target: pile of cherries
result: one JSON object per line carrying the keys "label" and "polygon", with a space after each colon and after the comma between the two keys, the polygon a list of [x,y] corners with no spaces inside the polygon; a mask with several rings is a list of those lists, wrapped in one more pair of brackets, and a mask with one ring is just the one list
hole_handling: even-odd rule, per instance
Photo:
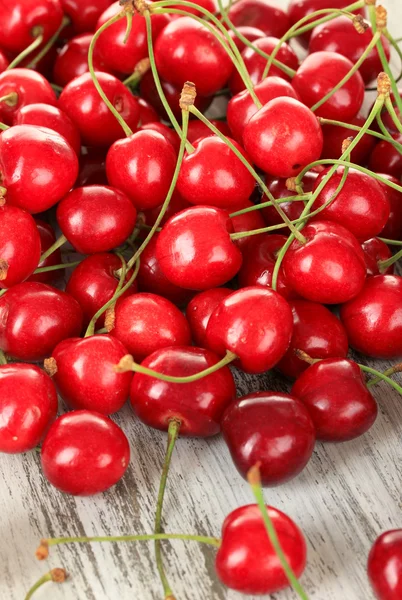
{"label": "pile of cherries", "polygon": [[[244,593],[271,594],[291,584],[303,599],[308,597],[298,580],[306,565],[306,544],[302,532],[285,513],[263,504],[261,486],[277,485],[298,475],[310,460],[316,442],[345,442],[365,434],[374,424],[379,408],[369,388],[383,379],[402,394],[402,387],[391,377],[402,369],[400,363],[382,373],[348,358],[349,347],[371,358],[395,360],[402,356],[402,279],[393,270],[402,253],[402,98],[389,65],[391,49],[402,54],[387,28],[387,12],[371,0],[290,0],[287,12],[268,0],[234,0],[228,8],[212,0],[120,0],[16,0],[0,3],[0,88],[0,452],[23,453],[40,448],[43,473],[51,484],[66,494],[92,495],[110,488],[122,478],[130,462],[129,441],[111,417],[129,401],[140,421],[170,434],[154,525],[157,560],[166,598],[174,598],[163,569],[159,542],[176,536],[162,533],[160,523],[167,472],[177,436],[207,437],[222,433],[238,472],[250,481],[257,503],[232,511],[223,525],[222,540],[181,535],[217,546],[216,571],[224,585]],[[367,564],[370,580],[379,600],[402,599],[402,529],[383,533],[374,545]],[[290,395],[267,389],[237,399],[231,364],[245,373],[260,374],[273,369],[293,382]],[[361,111],[366,91],[377,83],[377,99],[367,115]],[[45,539],[37,556],[44,558],[50,545],[81,540]],[[211,105],[222,114],[211,121],[204,115]],[[62,398],[63,414],[58,416],[58,395]]]}

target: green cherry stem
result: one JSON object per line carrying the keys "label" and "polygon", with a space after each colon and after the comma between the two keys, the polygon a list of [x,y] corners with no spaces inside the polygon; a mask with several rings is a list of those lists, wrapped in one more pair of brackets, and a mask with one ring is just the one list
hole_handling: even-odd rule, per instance
{"label": "green cherry stem", "polygon": [[11,92],[1,97],[0,98],[0,103],[4,103],[8,106],[12,107],[17,105],[18,101],[18,93],[16,92]]}
{"label": "green cherry stem", "polygon": [[[229,214],[230,218],[242,215],[256,210],[260,210],[266,207],[273,206],[273,201],[268,201],[243,209],[239,210]],[[310,196],[310,192],[305,194],[301,194],[296,196],[292,196],[281,198],[274,199],[277,204],[292,202],[295,201],[306,201]]]}
{"label": "green cherry stem", "polygon": [[384,273],[387,269],[400,259],[402,258],[402,250],[400,250],[394,255],[388,259],[378,261],[378,265],[379,267],[380,273]]}
{"label": "green cherry stem", "polygon": [[50,571],[44,575],[33,585],[25,596],[25,600],[30,600],[36,591],[43,585],[48,582],[52,582],[61,583],[65,581],[67,577],[67,574],[65,570],[60,568],[55,568]]}
{"label": "green cherry stem", "polygon": [[[402,387],[385,374],[365,365],[359,364],[358,365],[361,370],[367,373],[374,375],[377,379],[382,380],[386,382],[392,387],[400,394],[402,395]],[[369,382],[370,385],[373,385],[373,382]]]}
{"label": "green cherry stem", "polygon": [[51,247],[50,247],[42,254],[40,258],[39,263],[41,263],[65,243],[67,242],[67,238],[63,235],[61,235],[54,243]]}
{"label": "green cherry stem", "polygon": [[[395,365],[392,367],[383,372],[382,375],[388,377],[394,375],[392,374],[400,373],[402,370],[402,363],[398,363],[400,364]],[[371,387],[377,384],[383,379],[378,376],[366,383],[367,387]]]}
{"label": "green cherry stem", "polygon": [[16,67],[28,56],[35,50],[40,46],[43,41],[43,29],[44,28],[40,27],[35,28],[36,29],[35,38],[30,45],[26,48],[16,57],[12,61],[8,66],[7,71]]}
{"label": "green cherry stem", "polygon": [[[366,130],[366,134],[370,135],[377,138],[388,142],[394,146],[398,151],[402,153],[402,144],[399,143],[391,137],[389,132],[384,127],[386,133],[382,134],[376,131],[370,129]],[[340,121],[318,117],[319,122],[323,125],[332,125],[359,132],[361,128],[360,126],[354,125]],[[376,120],[381,116],[377,114]]]}
{"label": "green cherry stem", "polygon": [[126,16],[127,24],[125,34],[123,41],[123,44],[126,44],[130,35],[132,28],[132,24],[133,14],[131,10],[130,10],[126,12]]}
{"label": "green cherry stem", "polygon": [[34,272],[34,274],[38,274],[48,272],[54,271],[62,269],[72,268],[79,265],[82,261],[74,261],[76,262],[67,263],[63,263],[56,265],[52,265],[50,266],[37,268]]}
{"label": "green cherry stem", "polygon": [[389,143],[393,143],[391,141],[392,138],[389,132],[385,126],[382,119],[381,113],[378,113],[376,117],[376,121],[380,129],[384,136],[390,138],[388,139]]}
{"label": "green cherry stem", "polygon": [[379,239],[388,245],[402,246],[402,241],[389,239],[380,237],[377,239]]}
{"label": "green cherry stem", "polygon": [[11,127],[3,123],[0,123],[0,130],[4,131],[10,128]]}
{"label": "green cherry stem", "polygon": [[[297,37],[309,31],[319,25],[327,22],[331,20],[337,16],[332,9],[331,13],[321,18],[307,24],[293,32],[292,37]],[[365,7],[366,4],[364,0],[360,0],[345,7],[342,12],[345,13],[350,13],[361,8]],[[299,21],[309,21],[312,17],[312,16],[321,11],[316,11],[316,13],[312,13]]]}
{"label": "green cherry stem", "polygon": [[7,360],[5,355],[3,351],[1,349],[0,351],[0,365],[5,365],[7,364]]}
{"label": "green cherry stem", "polygon": [[391,99],[388,97],[385,101],[385,105],[391,117],[394,124],[400,133],[402,133],[402,125],[394,108]]}
{"label": "green cherry stem", "polygon": [[57,31],[53,35],[28,65],[28,68],[35,68],[43,57],[45,56],[50,49],[57,41],[62,30],[70,23],[70,19],[68,17],[64,16],[61,24]]}
{"label": "green cherry stem", "polygon": [[132,88],[135,88],[141,80],[144,75],[150,68],[150,61],[148,57],[146,57],[138,62],[132,74],[127,78],[123,81],[124,85],[128,86]]}

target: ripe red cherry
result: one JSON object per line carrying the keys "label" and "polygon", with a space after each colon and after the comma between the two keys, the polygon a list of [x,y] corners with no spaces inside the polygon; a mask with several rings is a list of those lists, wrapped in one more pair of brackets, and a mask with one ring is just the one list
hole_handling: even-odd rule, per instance
{"label": "ripe red cherry", "polygon": [[[258,110],[248,90],[244,90],[231,98],[228,104],[227,111],[227,119],[233,138],[241,144],[244,128],[250,119]],[[287,96],[298,100],[298,96],[291,85],[281,77],[271,76],[254,86],[254,90],[257,96],[263,105],[267,104],[271,100],[278,97]]]}
{"label": "ripe red cherry", "polygon": [[[332,202],[314,218],[319,220],[323,219],[336,222],[344,226],[360,241],[364,241],[379,234],[387,222],[390,214],[390,204],[382,188],[374,178],[354,169],[350,169],[342,189]],[[344,167],[340,166],[319,194],[313,206],[313,210],[323,206],[333,197],[342,178],[344,171]],[[317,178],[314,185],[315,191],[331,169],[326,168]]]}
{"label": "ripe red cherry", "polygon": [[[41,220],[37,219],[35,221],[40,238],[40,254],[42,254],[52,246],[56,240],[56,237],[53,228],[47,223]],[[50,271],[31,275],[27,280],[28,281],[46,283],[50,283],[57,279],[62,271],[60,270],[53,270],[55,271]],[[62,258],[60,249],[57,249],[43,261],[38,264],[36,268],[41,268],[62,264]],[[24,239],[24,245],[26,242]]]}
{"label": "ripe red cherry", "polygon": [[213,288],[195,295],[194,297],[189,303],[186,309],[186,316],[190,326],[193,339],[196,344],[201,347],[205,347],[207,344],[206,331],[209,320],[212,314],[221,301],[233,292],[233,290],[226,288]]}
{"label": "ripe red cherry", "polygon": [[159,35],[155,45],[155,58],[158,71],[162,78],[180,88],[190,79],[195,85],[198,93],[202,96],[210,96],[225,86],[233,70],[233,65],[229,56],[216,37],[205,27],[190,17],[183,17],[168,24]]}
{"label": "ripe red cherry", "polygon": [[8,288],[27,279],[37,267],[39,262],[41,250],[41,245],[39,233],[34,220],[32,216],[26,212],[16,207],[5,204],[0,207],[0,288]]}
{"label": "ripe red cherry", "polygon": [[265,35],[280,38],[289,28],[289,21],[287,13],[283,9],[272,3],[268,3],[263,0],[241,0],[231,6],[228,17],[236,27],[241,26],[247,26],[256,27],[264,31]]}
{"label": "ripe red cherry", "polygon": [[[88,62],[88,52],[93,35],[85,33],[74,37],[63,46],[58,54],[53,66],[53,78],[55,83],[62,87],[66,86],[69,82],[85,73],[89,71]],[[93,58],[93,62],[95,70],[109,72],[100,58],[98,49],[96,44],[94,51]]]}
{"label": "ripe red cherry", "polygon": [[64,414],[55,421],[49,431],[42,446],[41,457],[42,466],[45,476],[51,484],[63,492],[75,495],[87,496],[102,492],[116,484],[123,476],[128,466],[130,458],[130,449],[128,441],[122,430],[109,418],[96,412],[87,410],[79,410]]}
{"label": "ripe red cherry", "polygon": [[138,209],[149,209],[161,205],[164,201],[170,186],[177,159],[176,153],[170,142],[160,133],[152,131],[138,131],[129,137],[115,142],[108,151],[106,162],[106,171],[109,183],[124,192],[132,201]]}
{"label": "ripe red cherry", "polygon": [[378,537],[371,549],[368,559],[367,569],[370,582],[378,600],[398,600],[402,595],[402,530],[398,529],[385,532]]}
{"label": "ripe red cherry", "polygon": [[56,105],[57,101],[55,93],[46,79],[41,74],[29,69],[21,68],[17,68],[0,73],[0,97],[6,96],[11,93],[17,94],[14,99],[0,103],[0,115],[1,121],[7,124],[12,124],[14,116],[17,110],[29,104],[36,103],[40,103]]}
{"label": "ripe red cherry", "polygon": [[233,226],[226,212],[217,208],[201,206],[186,209],[175,215],[165,224],[157,239],[156,257],[165,276],[177,286],[200,291],[221,285],[233,278],[240,268],[242,260],[241,252],[231,240],[230,235],[233,231]]}
{"label": "ripe red cherry", "polygon": [[402,356],[402,316],[401,312],[402,298],[402,278],[394,275],[378,275],[373,277],[369,277],[360,293],[341,308],[341,319],[346,329],[350,345],[355,349],[369,356],[380,358],[396,358]]}
{"label": "ripe red cherry", "polygon": [[[292,98],[280,97],[270,101],[251,117],[243,130],[243,138],[245,149],[256,165],[271,175],[279,177],[289,177],[297,175],[305,166],[319,158],[323,144],[323,138],[320,125],[315,115],[299,101]],[[290,129],[288,124],[293,123]]]}
{"label": "ripe red cherry", "polygon": [[11,453],[26,452],[35,448],[41,441],[52,421],[56,418],[58,405],[56,390],[49,377],[40,369],[33,365],[15,363],[0,366],[0,452]]}
{"label": "ripe red cherry", "polygon": [[[211,374],[191,383],[169,383],[144,375],[136,373],[133,378],[130,395],[132,408],[142,422],[154,428],[167,431],[170,420],[177,419],[181,422],[180,435],[203,437],[215,435],[220,431],[220,423],[224,410],[235,398],[236,390],[233,378],[229,368],[226,366]],[[157,350],[142,362],[143,366],[164,374],[177,377],[190,376],[216,364],[220,360],[213,352],[200,348],[188,346],[177,346]]]}
{"label": "ripe red cherry", "polygon": [[240,474],[245,478],[250,468],[259,462],[261,475],[261,481],[264,486],[270,486],[280,484],[291,479],[300,473],[309,461],[313,451],[315,442],[315,429],[308,411],[302,403],[296,397],[276,392],[258,392],[240,398],[230,405],[225,412],[222,421],[222,432],[234,463]]}
{"label": "ripe red cherry", "polygon": [[307,225],[302,231],[307,240],[304,245],[295,240],[286,253],[282,264],[286,278],[293,289],[305,299],[324,304],[335,304],[345,302],[355,297],[363,287],[366,275],[366,269],[363,252],[356,238],[344,227],[336,223],[328,221],[315,221]]}
{"label": "ripe red cherry", "polygon": [[[83,143],[90,146],[108,146],[124,135],[123,129],[99,95],[89,73],[84,74],[70,81],[63,90],[59,99],[60,108],[65,111],[76,125],[81,135]],[[97,72],[97,78],[105,94],[127,124],[132,130],[136,129],[139,118],[139,109],[137,100],[124,85],[124,84],[115,77],[107,73]]]}
{"label": "ripe red cherry", "polygon": [[1,50],[0,51],[0,73],[1,73],[6,70],[9,64],[9,61],[5,53]]}
{"label": "ripe red cherry", "polygon": [[81,187],[94,184],[99,185],[107,185],[108,183],[106,175],[106,167],[105,169],[106,160],[105,149],[87,148],[85,152],[80,158],[80,170],[74,187]]}
{"label": "ripe red cherry", "polygon": [[[200,138],[210,137],[216,135],[201,121],[197,119],[189,121],[188,129],[187,140],[192,144]],[[222,133],[227,137],[230,137],[230,130],[228,126],[225,122],[213,119],[209,119],[212,124]]]}
{"label": "ripe red cherry", "polygon": [[[257,229],[264,228],[265,226],[265,222],[259,210],[255,210],[238,216],[231,217],[231,219],[235,233],[250,231]],[[261,237],[262,234],[255,236],[249,236],[235,240],[236,245],[244,252],[247,246],[251,244],[256,238]],[[247,200],[245,202],[230,209],[227,209],[228,215],[239,210],[249,208],[255,205],[251,201]]]}
{"label": "ripe red cherry", "polygon": [[[326,159],[338,159],[342,154],[342,144],[345,139],[352,136],[356,136],[358,132],[346,128],[334,125],[322,124],[322,128],[324,139],[324,144],[321,158]],[[357,164],[361,165],[365,164],[376,143],[375,138],[371,135],[365,134],[361,140],[351,152],[351,161]],[[349,121],[350,124],[362,127],[366,120],[363,116],[358,115]]]}
{"label": "ripe red cherry", "polygon": [[[402,240],[402,193],[385,184],[380,183],[384,192],[388,199],[390,204],[390,215],[387,223],[381,232],[381,236],[387,239]],[[381,173],[380,175],[384,178],[394,183],[399,184],[400,182],[393,176]]]}
{"label": "ripe red cherry", "polygon": [[154,122],[159,122],[160,120],[159,116],[156,111],[150,103],[146,100],[139,97],[137,98],[140,112],[139,125],[143,126],[144,125]]}
{"label": "ripe red cherry", "polygon": [[320,304],[303,300],[294,300],[289,302],[293,315],[293,333],[289,349],[277,366],[282,373],[292,378],[296,378],[308,368],[308,364],[296,356],[295,350],[302,350],[313,358],[346,357],[348,350],[348,340],[345,329],[339,319],[325,307]]}
{"label": "ripe red cherry", "polygon": [[12,3],[6,2],[2,2],[0,8],[0,20],[3,25],[0,34],[0,47],[11,52],[19,53],[31,44],[37,35],[42,34],[44,42],[48,41],[51,36],[56,32],[62,23],[63,13],[59,0],[18,0]]}
{"label": "ripe red cherry", "polygon": [[[264,37],[266,34],[260,29],[256,27],[245,26],[241,26],[236,28],[238,32],[244,36],[248,41],[253,42],[259,38]],[[246,47],[246,46],[235,33],[234,31],[228,30],[229,35],[235,43],[240,52]]]}
{"label": "ripe red cherry", "polygon": [[365,259],[367,271],[367,276],[370,276],[382,274],[393,274],[395,265],[393,264],[380,274],[380,268],[379,261],[383,261],[391,258],[392,254],[391,250],[384,242],[377,238],[373,238],[362,243],[362,248]]}
{"label": "ripe red cherry", "polygon": [[171,346],[189,346],[191,341],[190,329],[186,318],[176,306],[168,300],[158,295],[146,293],[132,295],[118,302],[115,309],[114,325],[109,333],[115,337],[123,344],[129,353],[133,356],[135,361],[140,362],[157,350]]}
{"label": "ripe red cherry", "polygon": [[[234,207],[248,199],[254,190],[255,184],[254,178],[226,144],[217,135],[197,140],[194,144],[195,151],[184,155],[177,184],[177,189],[184,199],[194,205],[209,205],[224,208]],[[246,154],[234,140],[230,140],[233,144],[249,162]],[[204,182],[200,187],[200,180]]]}
{"label": "ripe red cherry", "polygon": [[0,298],[0,349],[16,359],[26,361],[39,361],[50,355],[55,346],[63,339],[79,335],[82,327],[82,311],[76,300],[66,293],[41,283],[33,282],[25,282],[14,286],[4,295]]}
{"label": "ripe red cherry", "polygon": [[139,131],[153,131],[159,133],[168,140],[173,147],[177,155],[179,153],[180,143],[180,139],[175,130],[160,122],[156,121],[141,126]]}
{"label": "ripe red cherry", "polygon": [[[370,156],[368,167],[369,169],[378,173],[385,173],[393,176],[399,180],[402,176],[402,156],[398,150],[388,142],[382,141],[376,145]],[[397,142],[402,143],[402,134],[392,134],[392,136]]]}
{"label": "ripe red cherry", "polygon": [[78,156],[80,154],[81,148],[80,136],[78,130],[67,114],[58,108],[47,104],[39,103],[37,104],[30,104],[23,107],[14,114],[13,125],[34,125],[47,128],[57,132],[67,141]]}
{"label": "ripe red cherry", "polygon": [[251,373],[262,373],[272,368],[282,358],[289,346],[293,328],[292,313],[287,301],[275,291],[258,286],[240,289],[221,301],[212,314],[208,323],[206,334],[207,346],[223,357],[227,351],[233,352],[239,359],[235,362],[245,371]]}
{"label": "ripe red cherry", "polygon": [[110,250],[122,244],[134,230],[137,212],[129,198],[117,189],[111,187],[94,185],[75,189],[67,195],[57,207],[57,220],[62,232],[77,251],[83,254],[93,254]]}
{"label": "ripe red cherry", "polygon": [[82,33],[91,32],[95,30],[97,20],[101,14],[110,4],[110,0],[60,0],[64,11],[70,18],[76,33]]}
{"label": "ripe red cherry", "polygon": [[[312,107],[337,85],[350,70],[353,66],[352,62],[343,56],[334,52],[316,52],[306,57],[292,80],[292,84],[302,100],[307,106]],[[341,89],[336,92],[323,104],[315,111],[315,115],[330,119],[334,119],[347,122],[358,114],[364,100],[364,82],[360,73],[356,72]]]}
{"label": "ripe red cherry", "polygon": [[49,129],[30,125],[17,125],[3,132],[0,137],[0,173],[1,185],[7,189],[7,203],[20,207],[31,213],[43,212],[58,202],[72,188],[78,173],[78,162],[77,155],[67,141],[57,133]]}
{"label": "ripe red cherry", "polygon": [[[210,12],[215,13],[217,8],[216,5],[215,0],[195,0],[194,3],[203,8],[204,8]],[[195,15],[201,17],[205,16],[199,10],[187,6],[179,5],[173,5],[172,8],[183,10],[187,13]],[[171,15],[172,18],[180,18],[180,15]]]}
{"label": "ripe red cherry", "polygon": [[367,388],[362,371],[356,363],[344,358],[328,358],[312,365],[302,373],[292,388],[292,394],[304,403],[313,421],[318,439],[324,441],[341,442],[353,439],[365,433],[375,422],[378,410],[376,402]]}
{"label": "ripe red cherry", "polygon": [[[191,205],[185,200],[182,197],[175,188],[167,209],[161,221],[160,226],[164,225],[171,217],[186,208],[189,208]],[[161,205],[152,209],[140,212],[145,216],[145,221],[148,226],[152,226],[155,222],[158,217],[161,210]],[[143,260],[143,255],[141,255],[141,256]]]}
{"label": "ripe red cherry", "polygon": [[[289,586],[289,582],[277,555],[268,537],[264,522],[259,507],[255,505],[249,505],[238,508],[230,513],[224,522],[222,530],[222,542],[217,554],[215,566],[219,579],[228,587],[245,594],[271,594]],[[296,577],[300,577],[306,567],[307,548],[302,532],[292,520],[282,512],[267,505],[268,513],[272,521],[281,547],[287,561]]]}
{"label": "ripe red cherry", "polygon": [[[339,16],[314,28],[311,35],[309,46],[309,54],[319,51],[326,51],[335,52],[348,58],[352,63],[356,63],[372,40],[373,34],[370,27],[363,33],[358,33],[351,19],[345,16]],[[383,70],[381,60],[379,56],[377,48],[373,48],[368,56],[359,69],[365,83],[370,83]],[[382,34],[381,38],[387,60],[389,61],[390,57],[390,43]]]}

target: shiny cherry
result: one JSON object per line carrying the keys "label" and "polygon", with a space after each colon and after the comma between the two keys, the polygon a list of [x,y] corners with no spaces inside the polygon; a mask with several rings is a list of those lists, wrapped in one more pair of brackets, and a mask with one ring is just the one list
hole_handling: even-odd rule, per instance
{"label": "shiny cherry", "polygon": [[367,565],[367,569],[369,580],[378,600],[399,600],[402,596],[402,529],[396,529],[394,530],[386,531],[377,538],[370,551]]}
{"label": "shiny cherry", "polygon": [[[53,78],[55,83],[62,87],[66,86],[69,82],[85,73],[89,72],[88,61],[88,54],[89,48],[93,35],[86,33],[74,37],[65,44],[60,50],[54,63],[53,72]],[[99,56],[99,52],[96,45],[93,56],[93,62],[95,70],[108,72],[109,71]]]}
{"label": "shiny cherry", "polygon": [[385,271],[380,272],[380,268],[379,261],[388,260],[393,255],[390,249],[384,242],[377,238],[373,238],[362,243],[362,248],[365,259],[367,271],[367,276],[370,276],[382,274],[393,274],[395,265],[394,264],[390,265]]}
{"label": "shiny cherry", "polygon": [[140,112],[139,123],[142,126],[154,122],[159,122],[160,120],[159,115],[150,103],[143,98],[139,97],[137,99]]}
{"label": "shiny cherry", "polygon": [[[393,176],[399,180],[402,176],[402,156],[398,149],[397,149],[387,141],[382,141],[376,145],[370,156],[368,166],[370,170],[380,173],[385,173]],[[392,134],[393,139],[402,144],[402,134]]]}
{"label": "shiny cherry", "polygon": [[[200,138],[210,137],[216,135],[201,121],[197,119],[189,121],[188,129],[187,140],[192,144]],[[223,121],[213,119],[209,119],[212,124],[222,133],[227,137],[230,137],[230,130],[227,124]]]}
{"label": "shiny cherry", "polygon": [[315,442],[315,429],[308,411],[299,399],[282,393],[265,391],[251,394],[238,399],[227,408],[222,419],[222,432],[234,463],[240,474],[245,478],[250,468],[259,463],[262,485],[271,486],[286,482],[300,473],[311,458]]}
{"label": "shiny cherry", "polygon": [[[341,127],[336,125],[322,124],[322,128],[324,139],[324,144],[321,156],[324,159],[338,159],[342,154],[342,143],[347,138],[356,136],[357,132],[347,128]],[[361,140],[351,152],[351,161],[360,165],[366,164],[367,160],[376,144],[375,138],[371,135],[365,134]],[[366,118],[360,115],[358,115],[348,121],[350,124],[362,127],[366,120]]]}
{"label": "shiny cherry", "polygon": [[[210,12],[215,13],[217,9],[215,0],[195,0],[193,3],[209,11]],[[195,8],[190,7],[181,5],[173,5],[172,8],[176,8],[184,11],[189,14],[197,15],[198,17],[202,17],[205,15]],[[180,18],[180,15],[170,15],[174,18]]]}
{"label": "shiny cherry", "polygon": [[[402,240],[402,193],[385,184],[380,183],[384,192],[388,199],[390,204],[390,215],[387,223],[380,233],[381,237],[388,239],[398,240]],[[391,175],[380,173],[380,176],[396,184],[400,184],[399,180]]]}
{"label": "shiny cherry", "polygon": [[[265,222],[259,210],[255,210],[238,216],[231,217],[233,228],[235,233],[250,231],[257,229],[264,228],[265,226]],[[264,234],[249,236],[235,240],[236,245],[242,250],[243,254],[247,246],[254,242],[254,240]],[[228,215],[236,211],[249,208],[255,205],[251,201],[247,200],[231,209],[227,209]]]}
{"label": "shiny cherry", "polygon": [[[246,26],[240,26],[236,28],[238,32],[244,36],[248,41],[253,42],[258,39],[267,35],[260,29],[256,27]],[[245,49],[246,45],[242,41],[232,30],[228,30],[229,35],[235,43],[240,52]]]}
{"label": "shiny cherry", "polygon": [[95,29],[96,23],[101,14],[111,4],[111,0],[60,0],[61,4],[66,15],[70,17],[75,32],[80,33],[93,32]]}
{"label": "shiny cherry", "polygon": [[117,483],[123,476],[128,466],[130,458],[130,449],[128,441],[122,430],[109,418],[96,412],[87,410],[79,410],[64,414],[55,421],[49,431],[42,445],[41,456],[42,467],[45,476],[51,484],[63,492],[74,495],[87,496],[103,492]]}
{"label": "shiny cherry", "polygon": [[[161,221],[160,226],[164,225],[171,217],[186,208],[189,208],[191,205],[177,192],[176,188],[172,196],[167,209]],[[154,224],[159,215],[161,209],[161,205],[160,205],[152,209],[144,211],[141,211],[145,218],[146,225],[151,226]]]}
{"label": "shiny cherry", "polygon": [[80,158],[79,173],[74,187],[81,187],[94,184],[99,185],[107,185],[108,183],[106,175],[106,156],[105,149],[87,148],[86,147],[85,152]]}
{"label": "shiny cherry", "polygon": [[229,14],[229,18],[236,27],[241,26],[247,26],[256,27],[264,32],[268,36],[273,36],[280,38],[289,28],[289,20],[286,11],[275,4],[266,2],[263,0],[240,0],[230,7]]}
{"label": "shiny cherry", "polygon": [[[37,219],[35,221],[40,238],[40,254],[42,254],[52,246],[56,240],[55,232],[49,224],[41,220]],[[60,276],[63,270],[54,270],[41,273],[33,274],[26,280],[29,281],[45,283],[51,283]],[[49,267],[61,264],[63,262],[60,249],[58,249],[38,264],[37,268]]]}
{"label": "shiny cherry", "polygon": [[9,125],[13,123],[15,113],[24,106],[34,103],[40,103],[49,104],[55,106],[57,102],[55,93],[46,79],[40,74],[30,69],[20,68],[13,68],[15,69],[5,71],[0,74],[0,98],[12,93],[16,95],[13,99],[0,102],[0,117],[1,121]]}
{"label": "shiny cherry", "polygon": [[0,49],[0,73],[1,73],[6,70],[9,64],[9,61],[4,51]]}
{"label": "shiny cherry", "polygon": [[210,317],[221,301],[233,292],[233,290],[226,288],[212,288],[194,296],[189,303],[186,309],[186,316],[190,327],[193,340],[199,346],[204,348],[207,344],[206,331]]}
{"label": "shiny cherry", "polygon": [[159,133],[168,140],[173,147],[177,155],[179,153],[180,143],[180,139],[175,130],[169,127],[163,123],[157,121],[141,125],[140,131],[153,131]]}

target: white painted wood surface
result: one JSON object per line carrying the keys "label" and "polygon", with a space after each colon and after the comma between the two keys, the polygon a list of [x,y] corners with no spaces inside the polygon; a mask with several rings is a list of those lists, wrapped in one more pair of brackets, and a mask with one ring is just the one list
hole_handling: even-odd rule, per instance
{"label": "white painted wood surface", "polygon": [[[39,600],[159,600],[163,597],[156,571],[152,543],[72,545],[52,549],[48,561],[40,563],[33,557],[39,538],[57,535],[101,535],[151,532],[160,471],[167,437],[140,424],[128,408],[116,420],[123,428],[131,442],[132,460],[126,476],[115,488],[102,495],[86,499],[64,496],[48,484],[42,475],[37,453],[21,456],[2,455],[0,459],[0,600],[22,600],[29,587],[50,568],[64,566],[71,575],[63,585],[47,584],[34,596]],[[401,502],[402,428],[402,398],[384,383],[373,390],[380,406],[378,420],[370,432],[358,440],[340,445],[318,444],[310,464],[298,478],[278,488],[266,490],[266,500],[287,513],[300,525],[308,540],[308,564],[302,581],[312,600],[368,600],[373,597],[366,576],[365,568],[368,551],[376,536],[384,530],[402,526]],[[173,462],[165,505],[165,529],[172,532],[195,533],[219,536],[221,524],[228,513],[238,506],[252,502],[250,491],[233,466],[225,446],[219,437],[211,440],[179,440]],[[215,549],[177,541],[164,544],[169,578],[178,600],[239,600],[247,598],[227,590],[220,585],[214,574]],[[238,379],[239,395],[261,389],[287,390],[286,382],[268,376],[261,378]],[[390,26],[394,34],[402,35],[402,6],[399,0],[386,0],[385,4],[391,13]],[[276,600],[289,600],[295,597],[291,591],[275,595]],[[377,368],[384,370],[390,363],[376,362]]]}

